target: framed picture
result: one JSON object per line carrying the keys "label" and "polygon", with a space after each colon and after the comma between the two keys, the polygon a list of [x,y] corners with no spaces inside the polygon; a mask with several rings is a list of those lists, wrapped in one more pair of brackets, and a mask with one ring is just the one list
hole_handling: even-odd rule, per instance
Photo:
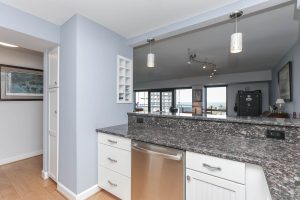
{"label": "framed picture", "polygon": [[285,100],[285,102],[291,102],[293,97],[292,84],[292,62],[288,62],[288,63],[284,65],[280,71],[278,73],[278,81],[279,85],[280,97],[281,98]]}
{"label": "framed picture", "polygon": [[193,89],[192,92],[192,101],[195,102],[202,102],[202,89]]}
{"label": "framed picture", "polygon": [[12,66],[4,65],[0,65],[0,70],[1,74],[0,79],[1,85],[0,90],[1,94],[0,99],[2,101],[19,101],[26,100],[30,101],[35,100],[43,100],[43,70],[28,68]]}

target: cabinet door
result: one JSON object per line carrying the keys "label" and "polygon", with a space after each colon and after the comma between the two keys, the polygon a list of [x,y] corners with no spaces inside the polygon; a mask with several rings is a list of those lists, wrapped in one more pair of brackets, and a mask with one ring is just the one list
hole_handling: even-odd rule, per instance
{"label": "cabinet door", "polygon": [[48,54],[48,63],[49,61],[48,70],[48,88],[52,88],[59,87],[59,47],[54,48],[56,49],[51,50]]}
{"label": "cabinet door", "polygon": [[48,90],[48,129],[49,150],[48,161],[49,171],[49,175],[55,182],[57,178],[57,174],[58,154],[58,97],[59,89],[57,88],[53,88]]}
{"label": "cabinet door", "polygon": [[218,178],[213,176],[187,169],[186,172],[186,200],[245,200],[245,186],[241,184],[235,183],[224,179]]}

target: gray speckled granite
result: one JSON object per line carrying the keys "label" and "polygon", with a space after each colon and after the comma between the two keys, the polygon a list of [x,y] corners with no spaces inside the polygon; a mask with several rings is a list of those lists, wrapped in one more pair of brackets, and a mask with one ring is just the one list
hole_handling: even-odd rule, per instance
{"label": "gray speckled granite", "polygon": [[[267,130],[271,130],[284,131],[285,135],[286,142],[295,143],[300,143],[300,128],[294,125],[290,125],[284,126],[282,123],[279,125],[273,121],[276,119],[271,119],[267,123],[262,118],[260,122],[255,118],[255,124],[252,119],[250,124],[248,120],[238,120],[241,118],[234,118],[235,120],[222,119],[218,118],[194,117],[185,117],[169,115],[154,114],[132,113],[128,113],[128,125],[130,129],[143,128],[164,128],[170,130],[194,131],[199,132],[197,131],[205,132],[216,135],[226,135],[241,136],[245,137],[266,139],[266,134]],[[137,118],[142,118],[144,123],[137,123]]]}
{"label": "gray speckled granite", "polygon": [[107,128],[98,129],[97,132],[102,132],[141,141],[180,149],[218,157],[247,163],[256,164],[262,166],[266,175],[269,187],[273,200],[300,200],[300,147],[299,143],[288,143],[283,141],[279,141],[271,139],[251,138],[229,135],[212,134],[206,131],[196,130],[198,131],[173,130],[161,128],[142,128],[128,129],[128,125],[121,125]]}
{"label": "gray speckled granite", "polygon": [[295,127],[299,127],[300,129],[300,119],[290,119],[278,118],[256,117],[234,117],[226,116],[204,115],[194,115],[190,113],[179,113],[175,114],[167,113],[155,112],[151,113],[147,112],[130,112],[129,111],[128,116],[139,116],[158,117],[172,119],[185,119],[196,120],[209,121],[224,122],[243,123],[261,125],[271,125],[282,126]]}

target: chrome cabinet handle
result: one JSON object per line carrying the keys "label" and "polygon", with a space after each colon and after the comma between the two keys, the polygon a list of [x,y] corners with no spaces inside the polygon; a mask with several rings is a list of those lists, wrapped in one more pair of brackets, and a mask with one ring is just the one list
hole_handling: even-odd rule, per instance
{"label": "chrome cabinet handle", "polygon": [[116,187],[117,187],[117,184],[113,183],[109,180],[108,181],[108,182],[111,186]]}
{"label": "chrome cabinet handle", "polygon": [[214,167],[205,163],[203,163],[203,167],[204,167],[212,171],[221,171],[222,170],[221,167]]}
{"label": "chrome cabinet handle", "polygon": [[117,163],[117,160],[113,159],[109,157],[107,159],[112,162]]}
{"label": "chrome cabinet handle", "polygon": [[187,179],[187,181],[191,181],[191,178],[188,174]]}
{"label": "chrome cabinet handle", "polygon": [[107,141],[114,144],[117,144],[117,141],[116,141],[109,139]]}

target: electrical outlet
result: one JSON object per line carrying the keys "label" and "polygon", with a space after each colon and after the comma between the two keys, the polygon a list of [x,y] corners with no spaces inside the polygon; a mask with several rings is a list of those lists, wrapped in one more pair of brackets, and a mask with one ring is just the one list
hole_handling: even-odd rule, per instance
{"label": "electrical outlet", "polygon": [[136,122],[139,123],[144,123],[144,118],[137,118]]}
{"label": "electrical outlet", "polygon": [[272,130],[267,130],[266,135],[267,138],[271,138],[281,140],[285,140],[285,133],[284,131]]}

